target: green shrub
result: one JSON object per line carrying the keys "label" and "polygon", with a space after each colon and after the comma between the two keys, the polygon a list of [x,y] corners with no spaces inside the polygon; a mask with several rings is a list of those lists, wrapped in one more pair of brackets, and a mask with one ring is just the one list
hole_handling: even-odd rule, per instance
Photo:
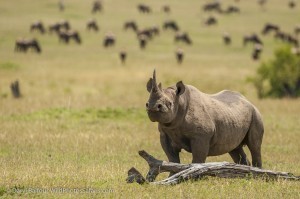
{"label": "green shrub", "polygon": [[257,90],[259,98],[270,97],[280,98],[285,97],[300,97],[300,57],[292,53],[290,46],[285,46],[275,50],[274,57],[275,58],[267,62],[262,63],[262,65],[258,68],[257,72],[257,76],[252,79],[252,80]]}

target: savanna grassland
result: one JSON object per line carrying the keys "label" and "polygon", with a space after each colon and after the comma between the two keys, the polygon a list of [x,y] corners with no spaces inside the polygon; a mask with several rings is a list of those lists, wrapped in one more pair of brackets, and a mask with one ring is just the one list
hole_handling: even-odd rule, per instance
{"label": "savanna grassland", "polygon": [[[255,1],[242,0],[236,4],[241,9],[241,13],[228,15],[213,14],[218,20],[218,25],[209,27],[203,26],[203,19],[210,15],[201,11],[201,6],[208,1],[143,0],[103,0],[103,13],[91,14],[92,0],[65,0],[66,9],[63,13],[58,10],[57,1],[43,0],[0,0],[0,196],[11,198],[21,196],[29,198],[35,197],[44,198],[68,197],[167,198],[300,198],[300,182],[278,181],[268,181],[249,179],[223,179],[209,178],[196,182],[189,182],[174,186],[159,186],[126,184],[127,170],[133,166],[146,173],[148,165],[136,154],[141,148],[160,159],[167,160],[161,147],[156,124],[150,122],[146,115],[145,104],[148,98],[146,84],[155,67],[159,79],[164,87],[174,84],[179,80],[195,86],[204,92],[214,93],[224,89],[239,91],[258,107],[263,116],[265,132],[262,148],[263,167],[270,170],[287,171],[300,176],[300,99],[258,99],[253,85],[246,80],[254,74],[261,61],[272,59],[274,49],[282,45],[271,36],[261,36],[260,32],[266,22],[275,23],[288,32],[292,32],[295,26],[300,23],[300,3],[292,10],[288,8],[287,1],[277,0],[269,0],[263,10]],[[161,27],[166,19],[176,20],[181,29],[188,32],[194,44],[190,46],[174,42],[174,32],[162,30],[160,35],[152,40],[144,51],[140,50],[136,36],[131,30],[123,31],[123,22],[134,19],[141,28],[157,25]],[[82,44],[78,45],[72,42],[68,45],[59,42],[56,34],[29,32],[30,24],[40,19],[46,26],[58,21],[68,20],[73,30],[78,30],[82,38]],[[260,62],[251,60],[252,45],[242,46],[242,38],[245,34],[255,32],[260,35],[265,45]],[[35,188],[93,188],[101,193],[17,193],[10,191],[14,188],[24,189]],[[34,52],[20,53],[14,52],[15,40],[20,37],[29,38],[37,38],[41,45],[42,53],[38,54]],[[104,35],[109,32],[115,33],[117,45],[108,49],[103,48],[102,43]],[[22,99],[14,99],[11,94],[9,84],[17,78],[20,82]],[[95,17],[100,27],[99,33],[86,31],[86,21]],[[141,1],[152,7],[154,13],[147,15],[139,13],[136,7]],[[185,58],[181,66],[176,63],[174,52],[179,46],[185,51]],[[222,35],[224,31],[230,32],[233,41],[231,46],[225,46],[222,41]],[[124,49],[128,52],[128,58],[125,65],[121,64],[117,53]],[[216,157],[209,157],[207,161],[232,161],[228,154]],[[183,163],[191,163],[191,154],[184,152],[180,154]],[[165,4],[170,4],[171,14],[162,13],[161,7]],[[232,0],[223,0],[224,6],[236,3]]]}

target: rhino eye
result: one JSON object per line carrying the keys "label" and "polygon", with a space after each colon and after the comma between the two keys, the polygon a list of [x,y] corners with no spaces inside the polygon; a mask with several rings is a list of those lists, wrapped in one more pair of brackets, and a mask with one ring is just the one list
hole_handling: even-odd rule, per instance
{"label": "rhino eye", "polygon": [[162,105],[160,104],[158,104],[157,108],[158,106],[158,109],[162,108]]}
{"label": "rhino eye", "polygon": [[146,106],[148,109],[149,104],[147,101]]}

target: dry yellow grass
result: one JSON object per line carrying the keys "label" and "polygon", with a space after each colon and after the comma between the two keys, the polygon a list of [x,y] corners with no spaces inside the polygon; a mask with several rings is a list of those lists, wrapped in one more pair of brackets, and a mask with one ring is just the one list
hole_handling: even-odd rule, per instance
{"label": "dry yellow grass", "polygon": [[[212,93],[225,89],[235,90],[242,93],[259,108],[263,116],[266,130],[263,145],[263,168],[281,171],[287,171],[300,175],[300,151],[299,147],[300,135],[300,101],[288,99],[278,100],[274,99],[258,100],[253,86],[246,81],[247,77],[253,75],[260,62],[253,62],[250,57],[251,46],[242,47],[242,36],[250,31],[259,33],[266,22],[278,23],[285,31],[291,31],[300,20],[299,5],[293,10],[288,9],[287,3],[279,0],[271,0],[267,2],[266,11],[262,11],[255,1],[240,1],[241,14],[228,16],[216,15],[219,20],[218,27],[205,27],[201,25],[202,19],[209,15],[200,11],[204,1],[144,1],[154,8],[155,15],[142,15],[137,12],[136,6],[140,1],[124,1],[120,0],[104,1],[104,13],[94,15],[90,13],[92,1],[65,0],[66,8],[64,13],[59,12],[55,1],[48,1],[29,0],[20,2],[0,0],[0,180],[0,195],[7,197],[15,197],[19,196],[48,198],[67,197],[81,197],[160,198],[176,197],[185,198],[300,198],[299,182],[276,181],[272,182],[250,179],[221,179],[209,178],[198,182],[186,183],[172,187],[126,184],[125,180],[127,171],[133,165],[145,173],[147,164],[137,155],[137,151],[143,149],[161,159],[166,159],[159,143],[159,136],[155,124],[150,122],[146,115],[144,108],[148,95],[145,85],[155,67],[164,87],[174,84],[179,80],[197,87],[205,92]],[[151,42],[145,51],[140,51],[135,37],[132,32],[123,31],[122,26],[125,20],[135,19],[141,28],[156,24],[161,26],[165,19],[176,19],[181,28],[189,33],[194,42],[193,46],[177,45],[173,44],[173,32],[163,32]],[[83,44],[79,46],[75,44],[65,45],[59,43],[56,36],[47,34],[29,33],[29,26],[33,21],[42,20],[46,26],[62,19],[69,20],[72,27],[81,33]],[[13,188],[92,188],[99,191],[97,195],[93,193],[10,193],[6,190]],[[30,52],[26,54],[13,52],[14,42],[17,37],[35,37],[40,41],[43,51],[41,55]],[[272,51],[281,43],[274,41],[271,36],[262,37],[266,45],[261,59],[266,60],[272,56]],[[16,100],[11,97],[9,83],[19,78],[24,98]],[[111,30],[117,37],[117,45],[111,49],[103,49],[102,44],[103,36]],[[85,22],[91,18],[96,18],[100,27],[100,33],[90,33],[85,30]],[[183,64],[179,66],[175,61],[174,53],[178,46],[182,47],[186,54]],[[224,46],[221,39],[223,31],[232,33],[233,43],[229,48]],[[122,67],[117,53],[124,48],[128,51],[128,59],[126,65]],[[232,161],[228,155],[211,157],[206,161]],[[169,16],[161,12],[162,4],[170,4],[172,12]],[[191,162],[191,154],[181,153],[182,161],[186,163]],[[227,6],[235,1],[223,1]],[[101,193],[113,189],[112,193]]]}

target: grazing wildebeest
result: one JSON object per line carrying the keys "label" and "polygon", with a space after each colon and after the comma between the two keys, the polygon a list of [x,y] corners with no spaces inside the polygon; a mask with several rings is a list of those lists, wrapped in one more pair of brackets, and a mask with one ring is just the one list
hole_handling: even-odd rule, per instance
{"label": "grazing wildebeest", "polygon": [[219,12],[221,11],[221,7],[219,2],[211,2],[213,3],[208,3],[204,5],[203,5],[202,9],[205,11],[214,11]]}
{"label": "grazing wildebeest", "polygon": [[32,23],[30,27],[30,32],[32,32],[36,30],[43,34],[45,33],[45,29],[43,23],[41,21],[37,21],[37,22]]}
{"label": "grazing wildebeest", "polygon": [[49,26],[49,32],[51,33],[53,32],[58,33],[63,30],[66,31],[68,31],[70,29],[70,25],[68,21],[61,21],[63,22],[58,22],[53,24]]}
{"label": "grazing wildebeest", "polygon": [[150,6],[143,4],[139,4],[137,7],[139,12],[142,13],[151,13],[152,11],[150,7]]}
{"label": "grazing wildebeest", "polygon": [[124,30],[132,29],[135,33],[136,32],[138,31],[138,27],[135,21],[127,21],[126,23],[125,21],[123,28],[124,26]]}
{"label": "grazing wildebeest", "polygon": [[165,21],[163,25],[163,29],[165,30],[170,29],[174,31],[178,31],[179,29],[179,27],[176,22],[172,20],[167,20],[169,21]]}
{"label": "grazing wildebeest", "polygon": [[296,5],[296,4],[294,0],[290,0],[288,4],[288,5],[292,10]]}
{"label": "grazing wildebeest", "polygon": [[[163,89],[161,83],[157,84],[155,70],[153,76],[148,82],[146,87],[150,95],[149,99],[146,104],[146,108],[149,119],[153,122],[158,122],[158,129],[160,133],[160,140],[162,147],[168,158],[169,162],[180,163],[179,152],[183,149],[192,153],[193,163],[205,163],[207,156],[216,156],[229,153],[235,163],[247,165],[251,165],[243,149],[243,145],[247,145],[251,153],[252,159],[252,165],[256,167],[262,167],[261,152],[261,146],[264,132],[264,128],[260,113],[255,106],[248,101],[244,96],[237,92],[224,90],[216,94],[207,94],[190,85],[186,85],[181,81],[177,82],[176,85]],[[150,176],[154,174],[148,173]]]}
{"label": "grazing wildebeest", "polygon": [[211,16],[209,17],[205,20],[204,24],[209,26],[212,25],[216,25],[217,23],[217,19],[215,17]]}
{"label": "grazing wildebeest", "polygon": [[165,14],[166,12],[168,15],[171,11],[170,6],[168,5],[163,5],[162,9]]}
{"label": "grazing wildebeest", "polygon": [[115,37],[112,33],[107,33],[109,34],[106,34],[105,38],[104,36],[103,45],[105,47],[109,47],[114,46],[115,42],[116,42],[116,38]]}
{"label": "grazing wildebeest", "polygon": [[86,25],[87,29],[88,30],[93,30],[97,32],[99,29],[99,28],[95,19],[92,19],[87,22],[87,27]]}
{"label": "grazing wildebeest", "polygon": [[14,98],[20,98],[22,96],[20,90],[19,81],[17,80],[13,82],[12,82],[10,86],[12,94]]}
{"label": "grazing wildebeest", "polygon": [[176,59],[178,64],[181,64],[183,60],[184,56],[184,53],[182,49],[180,48],[178,48],[175,53]]}
{"label": "grazing wildebeest", "polygon": [[227,14],[236,13],[240,13],[240,9],[238,7],[234,6],[231,6],[227,7],[227,9],[221,12]]}
{"label": "grazing wildebeest", "polygon": [[184,32],[178,32],[175,34],[174,41],[176,42],[180,41],[185,43],[189,45],[193,44],[192,43],[192,41],[189,36],[188,33]]}
{"label": "grazing wildebeest", "polygon": [[68,44],[71,39],[73,39],[76,43],[81,44],[81,39],[79,33],[76,31],[61,31],[58,33],[59,39],[59,41],[61,41],[67,44]]}
{"label": "grazing wildebeest", "polygon": [[231,39],[230,35],[226,32],[224,33],[223,34],[223,41],[225,45],[230,45],[231,43]]}
{"label": "grazing wildebeest", "polygon": [[119,55],[120,59],[123,65],[124,63],[125,65],[125,63],[127,56],[127,52],[123,50],[119,53]]}
{"label": "grazing wildebeest", "polygon": [[139,44],[139,45],[142,50],[146,47],[147,43],[147,37],[144,35],[140,35],[138,36]]}
{"label": "grazing wildebeest", "polygon": [[18,52],[24,52],[26,53],[29,48],[30,50],[30,48],[37,52],[37,53],[41,53],[41,48],[38,41],[35,39],[17,39],[15,43],[15,51]]}
{"label": "grazing wildebeest", "polygon": [[274,34],[275,39],[278,39],[282,41],[293,45],[297,47],[299,44],[299,42],[297,38],[288,33],[283,32],[281,31],[277,31],[275,35]]}
{"label": "grazing wildebeest", "polygon": [[153,31],[153,28],[144,28],[144,29],[137,31],[137,35],[138,37],[142,35],[146,37],[146,38],[150,40],[150,39],[154,38],[153,37],[156,33],[156,31]]}
{"label": "grazing wildebeest", "polygon": [[263,45],[263,43],[259,37],[258,38],[257,34],[253,33],[254,34],[244,36],[243,41],[244,46],[246,46],[248,42],[255,44],[259,44]]}
{"label": "grazing wildebeest", "polygon": [[280,30],[279,26],[274,24],[268,23],[266,23],[262,31],[262,34],[265,35],[269,33],[269,32],[273,32],[275,33],[279,31]]}
{"label": "grazing wildebeest", "polygon": [[260,55],[262,51],[263,47],[261,44],[255,44],[254,47],[252,54],[252,58],[253,60],[257,60],[260,59]]}
{"label": "grazing wildebeest", "polygon": [[98,0],[97,0],[93,2],[92,9],[92,13],[101,12],[103,8],[102,3],[102,1]]}

